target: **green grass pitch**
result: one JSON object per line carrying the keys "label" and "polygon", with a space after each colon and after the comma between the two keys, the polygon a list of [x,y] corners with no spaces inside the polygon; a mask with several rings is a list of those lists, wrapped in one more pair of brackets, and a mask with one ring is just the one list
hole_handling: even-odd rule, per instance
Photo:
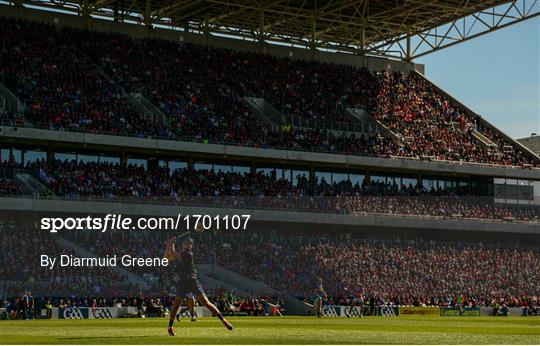
{"label": "green grass pitch", "polygon": [[7,344],[381,344],[512,344],[540,344],[540,317],[429,317],[401,316],[397,318],[380,317],[350,318],[329,317],[325,318],[287,316],[282,318],[276,317],[239,317],[230,319],[236,328],[232,331],[226,330],[217,318],[202,318],[195,322],[184,319],[179,323],[175,322],[177,337],[167,336],[167,320],[163,318],[98,320],[46,320],[24,321],[0,321],[0,344]]}

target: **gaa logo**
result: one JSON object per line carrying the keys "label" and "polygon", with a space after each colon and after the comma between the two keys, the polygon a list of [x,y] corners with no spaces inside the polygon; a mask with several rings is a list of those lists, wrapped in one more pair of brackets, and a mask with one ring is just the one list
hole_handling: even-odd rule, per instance
{"label": "gaa logo", "polygon": [[339,316],[339,308],[336,308],[336,306],[323,306],[323,313],[322,311],[323,316]]}
{"label": "gaa logo", "polygon": [[379,311],[378,311],[380,316],[391,317],[395,317],[397,316],[395,308],[391,307],[387,307],[383,306],[384,307],[378,307]]}
{"label": "gaa logo", "polygon": [[358,316],[362,316],[361,315],[360,311],[361,313],[360,307],[355,306],[353,307],[345,307],[344,311],[346,315],[358,317]]}
{"label": "gaa logo", "polygon": [[180,310],[180,314],[179,312],[180,317],[184,317],[186,318],[191,317],[191,315],[187,307],[181,307]]}
{"label": "gaa logo", "polygon": [[105,308],[96,308],[92,311],[94,318],[99,319],[113,318],[113,317],[109,309]]}
{"label": "gaa logo", "polygon": [[80,309],[78,308],[66,308],[63,313],[63,317],[66,319],[82,319],[84,318],[82,313]]}

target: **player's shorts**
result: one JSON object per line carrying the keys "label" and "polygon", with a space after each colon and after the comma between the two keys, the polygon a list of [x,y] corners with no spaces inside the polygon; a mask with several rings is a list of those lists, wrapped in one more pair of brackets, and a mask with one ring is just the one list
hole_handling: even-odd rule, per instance
{"label": "player's shorts", "polygon": [[177,289],[176,296],[183,298],[195,298],[201,295],[205,294],[204,290],[201,284],[196,280],[194,281],[185,281],[181,283],[180,284]]}

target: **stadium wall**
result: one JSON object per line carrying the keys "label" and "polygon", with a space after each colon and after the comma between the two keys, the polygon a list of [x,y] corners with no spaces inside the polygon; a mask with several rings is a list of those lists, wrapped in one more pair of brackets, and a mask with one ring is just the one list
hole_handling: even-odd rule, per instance
{"label": "stadium wall", "polygon": [[240,146],[177,141],[160,139],[104,135],[64,131],[57,131],[27,128],[19,128],[11,126],[0,126],[0,140],[5,139],[8,143],[25,145],[34,144],[47,146],[52,145],[74,149],[90,149],[101,150],[105,149],[124,150],[128,149],[137,153],[154,155],[158,153],[167,153],[182,154],[191,153],[220,158],[232,158],[249,159],[256,158],[260,161],[298,163],[315,163],[324,166],[352,168],[374,168],[378,170],[387,170],[403,172],[432,172],[456,175],[470,175],[507,178],[526,179],[540,181],[540,169],[524,169],[516,167],[442,161],[424,161],[402,158],[386,158],[300,151],[271,149]]}
{"label": "stadium wall", "polygon": [[211,35],[209,36],[176,30],[159,28],[149,29],[142,25],[123,23],[100,19],[90,18],[86,21],[80,16],[33,9],[23,7],[17,10],[14,6],[0,5],[0,16],[7,16],[59,25],[99,31],[123,33],[135,38],[156,38],[169,40],[177,42],[189,42],[204,45],[208,44],[217,47],[243,51],[261,52],[280,57],[287,57],[293,59],[312,60],[365,67],[372,71],[377,71],[388,68],[406,73],[414,70],[422,74],[424,73],[424,65],[410,62],[405,62],[378,57],[364,56],[340,53],[333,53],[264,43],[262,44],[254,41],[233,39]]}
{"label": "stadium wall", "polygon": [[93,215],[119,214],[132,216],[175,217],[180,213],[184,215],[202,214],[214,217],[218,215],[238,215],[247,214],[251,215],[250,222],[263,222],[286,223],[290,225],[301,225],[315,223],[319,225],[346,226],[352,226],[393,230],[397,229],[466,231],[467,232],[489,232],[540,235],[540,223],[518,223],[490,222],[485,220],[463,219],[452,219],[432,217],[418,217],[391,215],[365,215],[339,214],[255,209],[251,210],[234,208],[198,207],[174,205],[138,203],[56,200],[27,198],[16,198],[2,197],[0,201],[0,210],[9,212],[12,217],[17,211],[27,216],[31,213],[47,213],[47,217],[54,215]]}

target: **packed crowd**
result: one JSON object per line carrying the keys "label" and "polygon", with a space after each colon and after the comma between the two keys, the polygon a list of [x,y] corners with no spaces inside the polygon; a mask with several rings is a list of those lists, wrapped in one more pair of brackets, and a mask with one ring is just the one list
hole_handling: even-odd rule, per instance
{"label": "packed crowd", "polygon": [[[373,75],[366,70],[348,66],[277,58],[266,55],[176,43],[163,40],[140,40],[117,34],[82,31],[2,18],[0,28],[9,33],[0,37],[0,76],[28,106],[28,120],[51,128],[171,138],[252,146],[335,152],[358,155],[395,156],[452,160],[511,165],[531,164],[530,158],[515,149],[503,149],[507,141],[462,113],[420,77],[386,73]],[[241,96],[262,96],[284,113],[316,120],[348,120],[342,112],[349,106],[360,106],[373,111],[373,116],[406,139],[403,145],[381,136],[337,135],[326,130],[302,129],[287,126],[271,127],[262,122],[241,102]],[[140,93],[149,99],[170,121],[170,126],[141,115],[129,104],[128,93]],[[498,144],[500,150],[491,151],[484,149],[470,133],[474,128]],[[39,38],[34,32],[44,33]]]}
{"label": "packed crowd", "polygon": [[74,255],[73,249],[63,245],[48,233],[25,228],[7,229],[4,224],[0,232],[2,240],[0,244],[0,278],[2,278],[2,288],[10,294],[21,292],[28,287],[36,295],[43,296],[52,294],[68,297],[82,294],[116,296],[128,295],[130,291],[134,289],[133,286],[127,278],[105,267],[86,267],[82,268],[66,266],[61,266],[58,259],[56,264],[52,269],[41,265],[41,255],[46,254],[51,257],[60,258],[61,254]]}
{"label": "packed crowd", "polygon": [[100,198],[108,199],[127,198],[136,201],[153,201],[170,204],[213,205],[219,207],[245,207],[266,209],[307,210],[323,212],[355,214],[383,214],[461,218],[489,219],[501,221],[519,221],[534,222],[540,220],[540,209],[536,206],[514,206],[494,203],[492,198],[456,196],[445,188],[427,189],[420,184],[400,186],[396,184],[373,182],[366,179],[360,184],[346,180],[330,183],[322,179],[297,176],[294,182],[261,171],[253,173],[238,173],[207,170],[181,169],[172,170],[162,167],[147,170],[140,166],[132,165],[124,166],[108,163],[81,162],[56,160],[49,163],[42,160],[29,163],[26,167],[58,196]]}
{"label": "packed crowd", "polygon": [[21,189],[10,180],[0,177],[0,195],[21,195],[22,193]]}
{"label": "packed crowd", "polygon": [[[349,65],[341,65],[301,60],[297,61],[255,53],[224,52],[230,69],[229,82],[234,84],[233,88],[239,91],[241,95],[262,97],[285,115],[293,115],[317,121],[339,121],[343,122],[352,121],[345,114],[346,107],[368,107],[373,91],[370,85],[372,77],[367,69],[359,69]],[[230,77],[243,75],[242,79]]]}
{"label": "packed crowd", "polygon": [[[0,268],[0,277],[4,278],[0,285],[0,295],[3,300],[1,307],[6,308],[11,319],[33,319],[40,315],[40,310],[55,307],[63,308],[72,307],[144,307],[145,311],[167,311],[172,304],[178,280],[170,270],[162,270],[158,267],[135,267],[130,269],[135,273],[143,276],[151,286],[143,291],[127,277],[113,269],[104,267],[63,267],[58,263],[52,268],[42,266],[40,254],[58,258],[61,254],[68,255],[74,254],[73,249],[67,245],[62,245],[49,234],[31,228],[4,228],[0,233],[3,240],[0,246],[0,259],[3,264]],[[114,238],[101,238],[90,240],[95,234],[86,233],[87,239],[78,238],[78,243],[90,251],[103,255],[113,255],[121,253],[131,254],[135,257],[161,257],[163,253],[163,242],[156,237],[147,236],[137,239],[136,233],[116,233]],[[266,301],[279,302],[278,296],[248,294],[239,295],[222,287],[207,287],[205,289],[210,298],[220,306],[222,310],[228,313],[242,312],[254,315],[262,315],[261,307],[266,307]]]}
{"label": "packed crowd", "polygon": [[299,297],[314,297],[317,278],[322,278],[325,289],[333,300],[351,296],[354,292],[361,293],[366,297],[377,297],[380,303],[391,302],[400,305],[437,305],[450,304],[455,294],[463,294],[477,306],[488,306],[495,298],[516,304],[531,297],[540,295],[540,255],[537,249],[493,249],[480,245],[448,245],[432,243],[330,242],[303,244],[294,241],[276,242],[262,237],[256,242],[232,238],[227,247],[215,246],[216,263],[253,279],[261,281],[278,290]]}
{"label": "packed crowd", "polygon": [[20,187],[16,185],[13,181],[13,169],[19,166],[9,161],[0,161],[0,195],[22,195],[22,191]]}
{"label": "packed crowd", "polygon": [[[287,236],[253,232],[240,234],[196,232],[191,235],[195,240],[194,252],[197,262],[213,263],[265,284],[271,294],[238,296],[222,287],[205,287],[207,293],[226,310],[259,314],[258,308],[263,301],[278,301],[286,295],[311,300],[316,293],[319,277],[328,295],[327,304],[345,304],[351,296],[362,295],[366,300],[373,299],[377,305],[391,304],[410,306],[452,306],[455,295],[463,294],[467,306],[491,306],[495,303],[508,306],[526,306],[540,296],[540,251],[535,247],[498,246],[476,243],[457,243],[387,240],[361,240],[348,237],[342,238]],[[15,304],[19,293],[29,289],[41,303],[56,306],[139,306],[143,294],[146,304],[169,305],[178,281],[175,273],[161,267],[137,267],[128,269],[145,280],[148,286],[143,292],[126,278],[110,268],[42,267],[36,254],[47,253],[52,256],[73,253],[72,249],[59,243],[48,234],[29,229],[17,228],[17,232],[2,230],[3,241],[0,245],[0,258],[4,265],[0,269],[3,293]],[[80,246],[100,256],[119,254],[127,254],[136,257],[163,257],[164,241],[171,235],[153,231],[95,233],[90,230],[63,235]]]}
{"label": "packed crowd", "polygon": [[[529,300],[540,296],[540,253],[537,248],[497,247],[475,243],[465,244],[428,242],[366,241],[351,239],[287,237],[278,237],[253,233],[216,235],[205,233],[194,233],[195,243],[194,253],[198,262],[213,263],[265,284],[270,288],[275,289],[278,296],[289,295],[312,299],[316,292],[318,278],[322,278],[325,289],[329,296],[328,301],[341,304],[352,295],[360,293],[365,297],[374,297],[377,304],[440,306],[452,305],[455,295],[460,294],[466,296],[466,304],[477,306],[489,306],[495,301],[511,306],[519,306]],[[118,233],[100,234],[88,232],[78,235],[76,241],[102,255],[123,251],[133,255],[160,256],[163,252],[163,245],[167,235],[153,232],[142,232],[137,235]],[[164,295],[171,291],[162,287],[164,282],[174,282],[174,273],[153,268],[150,273],[146,267],[139,272],[156,290],[153,294]]]}
{"label": "packed crowd", "polygon": [[[480,124],[480,119],[472,119],[456,106],[449,103],[433,85],[416,73],[407,76],[398,72],[394,73],[384,71],[375,74],[374,79],[378,93],[372,114],[374,118],[382,122],[396,133],[404,137],[404,146],[403,155],[412,157],[423,156],[430,156],[436,159],[488,163],[495,161],[505,165],[513,165],[528,161],[523,153],[513,148],[511,152],[505,151],[505,146],[510,145],[507,141]],[[473,131],[480,131],[499,146],[498,150],[491,150],[484,147],[473,136]]]}
{"label": "packed crowd", "polygon": [[8,161],[0,161],[0,196],[5,195],[21,195],[22,191],[19,186],[16,185],[13,181],[13,170],[17,165],[12,164],[12,162]]}
{"label": "packed crowd", "polygon": [[19,114],[16,114],[12,112],[10,112],[4,109],[0,109],[0,125],[9,124],[14,124],[18,126],[23,126],[25,122],[25,120],[23,116]]}
{"label": "packed crowd", "polygon": [[[11,20],[0,20],[0,29],[11,34],[0,37],[0,74],[11,89],[27,104],[28,110],[26,116],[31,123],[47,123],[52,129],[72,129],[92,132],[96,131],[123,134],[148,134],[154,132],[154,124],[137,113],[131,106],[121,90],[99,72],[98,68],[83,51],[84,40],[80,38],[80,33],[74,30],[64,29],[57,30],[54,26]],[[40,31],[40,35],[34,34]]]}

